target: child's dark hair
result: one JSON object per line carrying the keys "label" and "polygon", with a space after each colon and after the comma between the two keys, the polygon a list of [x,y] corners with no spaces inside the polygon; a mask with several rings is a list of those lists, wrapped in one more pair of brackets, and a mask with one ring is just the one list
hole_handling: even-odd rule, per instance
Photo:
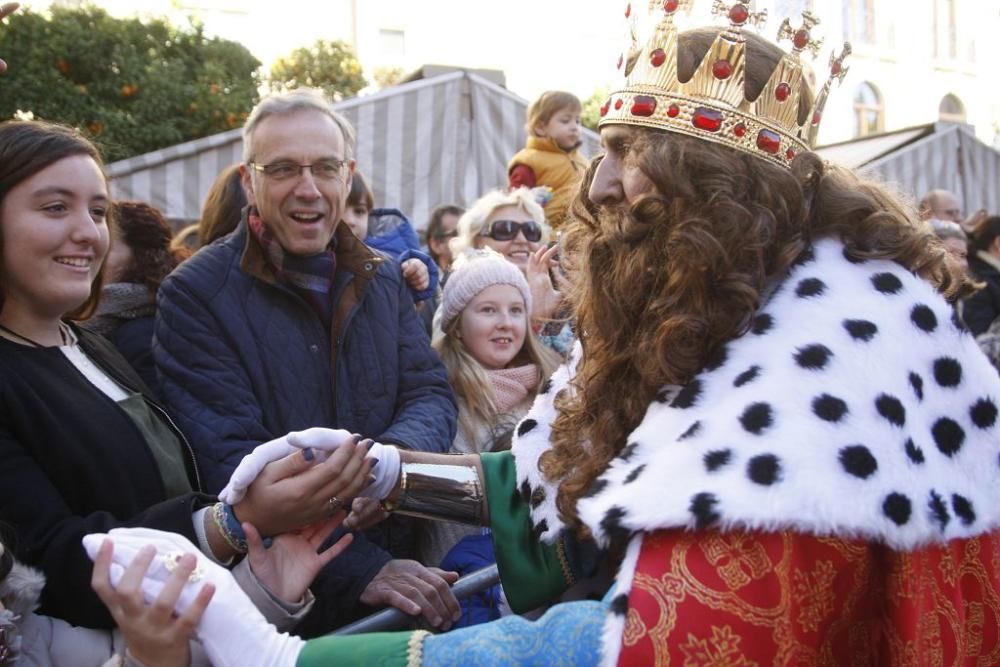
{"label": "child's dark hair", "polygon": [[988,250],[998,236],[1000,236],[1000,216],[991,216],[981,222],[976,228],[973,233],[973,246],[975,250]]}
{"label": "child's dark hair", "polygon": [[564,109],[570,109],[577,112],[583,108],[579,99],[571,93],[563,91],[546,91],[530,104],[527,111],[527,130],[530,135],[537,136],[535,129],[538,124],[545,125],[555,114]]}
{"label": "child's dark hair", "polygon": [[353,206],[364,205],[370,212],[374,207],[374,198],[373,193],[362,173],[356,169],[353,175],[351,187],[347,197],[346,206]]}

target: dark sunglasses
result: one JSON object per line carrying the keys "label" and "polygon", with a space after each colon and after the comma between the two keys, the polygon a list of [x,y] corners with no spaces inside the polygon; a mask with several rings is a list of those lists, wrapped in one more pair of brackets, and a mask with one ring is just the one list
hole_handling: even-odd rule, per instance
{"label": "dark sunglasses", "polygon": [[509,220],[494,220],[488,227],[484,229],[481,235],[490,237],[497,241],[508,241],[513,240],[517,236],[519,232],[523,233],[525,239],[529,242],[537,242],[541,240],[542,234],[542,229],[540,225],[534,221],[520,222]]}

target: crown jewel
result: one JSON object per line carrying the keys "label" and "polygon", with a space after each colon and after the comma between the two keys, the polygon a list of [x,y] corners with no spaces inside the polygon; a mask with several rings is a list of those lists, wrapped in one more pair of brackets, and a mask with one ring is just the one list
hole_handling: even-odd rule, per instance
{"label": "crown jewel", "polygon": [[766,11],[752,12],[747,2],[728,3],[723,0],[714,0],[713,15],[727,18],[730,26],[720,31],[690,80],[679,82],[677,67],[678,31],[674,21],[677,14],[690,11],[694,0],[650,0],[649,11],[664,14],[644,46],[637,39],[631,2],[627,5],[625,16],[633,21],[629,48],[619,56],[618,67],[625,76],[624,86],[610,96],[602,107],[599,125],[614,124],[640,125],[693,136],[732,147],[786,167],[799,152],[807,150],[814,144],[823,110],[833,82],[842,80],[847,71],[842,63],[851,50],[846,42],[840,56],[831,55],[829,76],[814,98],[811,107],[800,124],[800,99],[809,93],[811,71],[800,55],[807,50],[816,56],[823,41],[812,38],[812,31],[820,19],[805,11],[797,28],[786,18],[778,29],[778,41],[791,41],[791,52],[783,54],[760,94],[751,101],[745,96],[746,46],[743,30],[749,26],[760,27],[766,20]]}

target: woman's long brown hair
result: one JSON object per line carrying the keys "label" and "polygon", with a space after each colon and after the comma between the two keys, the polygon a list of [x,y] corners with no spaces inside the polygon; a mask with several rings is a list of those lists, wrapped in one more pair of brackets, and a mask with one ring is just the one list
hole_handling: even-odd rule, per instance
{"label": "woman's long brown hair", "polygon": [[[586,196],[600,158],[594,161],[577,198],[566,231],[564,253],[575,281],[571,296],[584,353],[573,383],[577,393],[557,398],[558,416],[552,425],[552,448],[541,457],[540,468],[548,479],[559,484],[557,506],[563,518],[585,535],[575,504],[621,450],[664,384],[687,384],[721,352],[725,343],[746,333],[768,285],[781,278],[814,240],[827,236],[841,239],[850,258],[890,258],[927,280],[949,299],[969,293],[972,285],[951,265],[946,251],[912,210],[879,184],[858,179],[852,172],[828,165],[813,153],[800,153],[789,170],[730,148],[683,135],[633,128],[625,160],[648,177],[656,190],[627,207],[599,207]],[[761,40],[749,54],[770,62],[747,84],[761,90],[780,52]],[[686,62],[698,63],[715,33],[702,31],[687,43]]]}

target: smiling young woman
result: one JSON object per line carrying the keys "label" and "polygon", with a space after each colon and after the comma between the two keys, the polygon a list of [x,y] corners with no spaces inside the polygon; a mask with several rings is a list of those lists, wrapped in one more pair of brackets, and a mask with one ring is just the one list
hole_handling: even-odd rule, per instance
{"label": "smiling young woman", "polygon": [[[41,597],[41,612],[87,627],[110,627],[112,619],[90,587],[92,565],[80,545],[83,535],[123,526],[142,526],[180,533],[222,562],[231,559],[236,549],[219,515],[252,523],[264,534],[273,535],[328,517],[327,499],[354,497],[368,477],[363,448],[354,444],[343,461],[351,471],[345,475],[326,466],[312,466],[302,457],[284,462],[293,476],[279,482],[276,474],[234,507],[222,506],[203,493],[195,460],[187,440],[126,361],[107,340],[74,324],[93,312],[99,294],[109,242],[107,181],[97,148],[70,128],[39,122],[0,123],[0,462],[0,523],[9,524],[17,534],[17,558],[42,570],[49,582]],[[309,502],[293,499],[308,487]],[[263,581],[277,591],[280,581]],[[284,510],[279,495],[288,501]]]}

